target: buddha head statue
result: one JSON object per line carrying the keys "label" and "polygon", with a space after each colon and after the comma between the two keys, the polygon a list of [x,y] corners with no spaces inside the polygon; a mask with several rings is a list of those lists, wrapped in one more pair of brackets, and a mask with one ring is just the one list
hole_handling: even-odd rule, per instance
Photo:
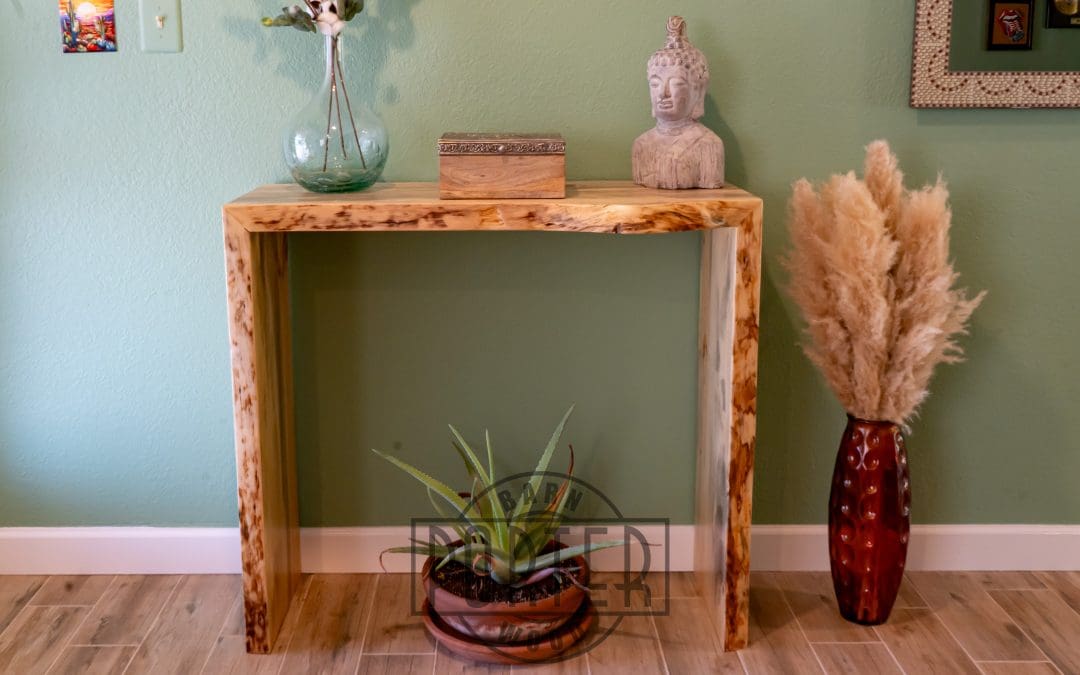
{"label": "buddha head statue", "polygon": [[651,96],[653,117],[664,123],[674,123],[695,121],[704,115],[704,101],[709,79],[708,65],[702,52],[692,45],[686,35],[686,22],[682,17],[674,16],[667,21],[667,38],[665,46],[650,58],[647,69]]}

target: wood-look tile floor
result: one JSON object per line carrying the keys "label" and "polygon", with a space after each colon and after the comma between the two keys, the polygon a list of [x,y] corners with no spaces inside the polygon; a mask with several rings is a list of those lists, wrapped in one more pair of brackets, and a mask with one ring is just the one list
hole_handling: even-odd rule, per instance
{"label": "wood-look tile floor", "polygon": [[399,674],[530,671],[537,673],[777,673],[887,673],[1080,674],[1080,573],[908,573],[889,623],[875,628],[852,625],[839,618],[827,573],[754,573],[751,584],[751,646],[738,653],[720,653],[706,610],[689,575],[671,575],[667,615],[627,617],[601,644],[575,659],[552,665],[490,669],[463,662],[435,646],[417,617],[410,615],[411,579],[405,575],[308,575],[290,612],[275,653],[264,657],[245,654],[238,576],[0,577],[0,673],[22,675],[41,673],[285,673]]}

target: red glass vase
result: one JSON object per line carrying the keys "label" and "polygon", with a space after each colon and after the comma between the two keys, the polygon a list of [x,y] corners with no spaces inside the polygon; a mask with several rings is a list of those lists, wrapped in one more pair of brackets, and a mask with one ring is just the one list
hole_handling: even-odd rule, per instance
{"label": "red glass vase", "polygon": [[829,548],[832,577],[840,611],[846,620],[865,625],[881,624],[887,620],[897,596],[905,567],[910,527],[910,483],[904,438],[898,425],[890,422],[860,420],[849,415],[834,469],[829,509]]}

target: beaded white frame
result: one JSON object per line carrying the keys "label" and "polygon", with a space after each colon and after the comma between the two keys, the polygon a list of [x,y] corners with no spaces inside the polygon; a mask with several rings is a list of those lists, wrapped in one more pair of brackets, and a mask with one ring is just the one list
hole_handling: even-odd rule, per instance
{"label": "beaded white frame", "polygon": [[1080,71],[953,71],[948,68],[954,0],[916,0],[911,93],[910,103],[913,108],[1080,108]]}

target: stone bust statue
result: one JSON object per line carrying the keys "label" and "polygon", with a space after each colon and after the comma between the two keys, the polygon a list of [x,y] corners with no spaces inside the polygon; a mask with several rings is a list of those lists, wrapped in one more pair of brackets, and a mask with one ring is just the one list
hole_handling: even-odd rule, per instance
{"label": "stone bust statue", "polygon": [[652,105],[652,113],[657,122],[655,127],[638,137],[633,145],[632,160],[634,182],[647,187],[669,189],[722,187],[724,183],[724,142],[712,131],[697,121],[704,113],[704,101],[709,79],[708,65],[703,54],[691,44],[686,36],[686,23],[682,17],[674,16],[667,21],[667,44],[650,58],[647,69]]}

